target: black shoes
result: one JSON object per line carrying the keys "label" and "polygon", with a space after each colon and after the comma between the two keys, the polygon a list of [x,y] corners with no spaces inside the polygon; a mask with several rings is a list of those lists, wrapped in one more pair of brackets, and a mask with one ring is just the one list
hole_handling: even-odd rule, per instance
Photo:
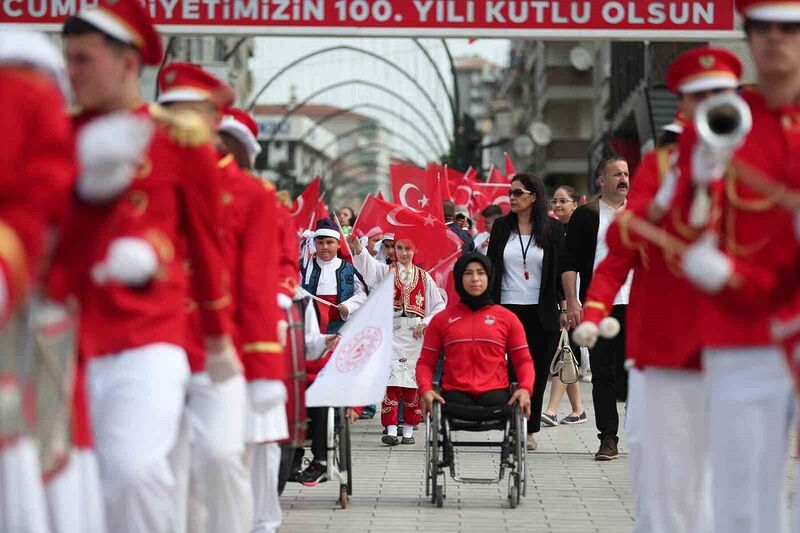
{"label": "black shoes", "polygon": [[324,480],[327,470],[327,466],[318,461],[314,460],[308,467],[297,476],[297,480],[304,485],[309,486],[314,486]]}
{"label": "black shoes", "polygon": [[618,458],[619,454],[617,444],[617,439],[614,437],[603,437],[598,451],[595,455],[595,461],[609,461]]}
{"label": "black shoes", "polygon": [[383,436],[382,435],[381,441],[382,443],[390,446],[394,446],[396,445],[400,442],[397,436],[393,436],[388,434]]}

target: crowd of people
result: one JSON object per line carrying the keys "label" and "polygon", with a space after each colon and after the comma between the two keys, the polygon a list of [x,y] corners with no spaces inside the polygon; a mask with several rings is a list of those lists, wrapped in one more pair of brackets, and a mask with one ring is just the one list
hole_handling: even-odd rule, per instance
{"label": "crowd of people", "polygon": [[[393,285],[392,360],[380,413],[383,446],[415,445],[414,431],[434,402],[486,407],[516,403],[528,419],[527,450],[536,450],[541,427],[587,422],[578,383],[564,383],[552,371],[561,332],[571,332],[573,354],[590,360],[599,462],[618,458],[619,402],[624,402],[629,466],[636,502],[635,532],[783,532],[784,486],[795,383],[800,382],[800,180],[796,161],[800,139],[800,1],[737,0],[758,79],[758,88],[741,88],[741,60],[728,50],[703,46],[681,53],[668,69],[666,83],[679,102],[679,114],[631,177],[629,161],[615,154],[601,159],[593,176],[600,194],[586,203],[566,184],[549,195],[541,178],[523,171],[508,175],[509,213],[493,204],[476,212],[443,197],[441,242],[451,238],[460,250],[444,281],[419,265],[425,241],[392,225],[356,232],[357,213],[347,206],[307,227],[296,227],[288,195],[250,174],[260,148],[255,120],[234,104],[233,89],[199,66],[173,61],[158,71],[158,103],[146,103],[139,92],[142,66],[163,63],[162,38],[139,2],[103,0],[65,20],[62,56],[42,34],[9,31],[0,36],[0,95],[8,107],[0,122],[5,141],[0,215],[0,532],[270,532],[281,526],[279,492],[287,479],[313,486],[326,478],[328,408],[307,409],[312,458],[304,462],[302,446],[281,446],[304,420],[293,420],[288,384],[297,376],[298,356],[310,383],[334,355],[342,329],[384,281]],[[377,406],[352,405],[345,414],[352,421],[374,416]],[[566,392],[571,409],[565,416],[557,411]],[[301,343],[292,327],[303,316]],[[800,503],[791,524],[800,532]]]}

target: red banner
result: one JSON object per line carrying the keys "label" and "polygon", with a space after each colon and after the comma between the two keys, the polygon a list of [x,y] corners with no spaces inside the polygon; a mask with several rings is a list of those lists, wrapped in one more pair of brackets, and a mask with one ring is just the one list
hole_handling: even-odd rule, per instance
{"label": "red banner", "polygon": [[[509,37],[581,39],[602,38],[690,39],[701,40],[735,36],[733,0],[544,0],[534,2],[519,0],[141,0],[162,31],[170,33],[269,34],[445,37]],[[0,25],[35,25],[40,29],[55,30],[64,19],[84,6],[96,5],[96,0],[0,0]]]}

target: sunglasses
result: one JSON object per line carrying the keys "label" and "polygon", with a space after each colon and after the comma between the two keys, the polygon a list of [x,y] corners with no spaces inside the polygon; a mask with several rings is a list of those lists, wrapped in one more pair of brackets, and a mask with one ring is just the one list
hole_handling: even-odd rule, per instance
{"label": "sunglasses", "polygon": [[509,196],[512,197],[518,197],[522,196],[526,194],[534,194],[530,191],[519,188],[513,188],[509,190]]}
{"label": "sunglasses", "polygon": [[560,204],[564,205],[570,203],[574,202],[574,200],[566,198],[554,198],[550,200],[550,204],[554,206]]}
{"label": "sunglasses", "polygon": [[748,19],[745,24],[745,33],[752,33],[764,35],[770,33],[773,27],[777,28],[779,32],[785,35],[791,35],[800,32],[800,23],[794,22],[779,22],[755,20]]}

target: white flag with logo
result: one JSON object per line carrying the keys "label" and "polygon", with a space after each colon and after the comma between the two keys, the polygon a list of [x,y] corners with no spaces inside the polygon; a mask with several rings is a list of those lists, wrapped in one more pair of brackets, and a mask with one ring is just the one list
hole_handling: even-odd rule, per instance
{"label": "white flag with logo", "polygon": [[393,306],[394,276],[389,276],[373,291],[363,306],[345,324],[340,331],[341,338],[332,356],[310,387],[306,390],[306,406],[311,407],[325,406],[338,407],[352,407],[377,404],[383,401],[390,372],[393,324]]}

